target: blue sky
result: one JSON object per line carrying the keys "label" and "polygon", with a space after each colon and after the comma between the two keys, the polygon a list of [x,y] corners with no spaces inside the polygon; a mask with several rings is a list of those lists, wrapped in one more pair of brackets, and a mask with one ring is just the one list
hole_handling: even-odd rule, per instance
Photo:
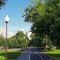
{"label": "blue sky", "polygon": [[[8,22],[8,27],[9,31],[14,32],[12,33],[16,33],[18,30],[22,29],[26,31],[29,31],[31,26],[31,24],[29,23],[24,22],[24,18],[22,18],[22,17],[24,13],[24,9],[30,4],[29,0],[8,0],[6,4],[6,6],[3,6],[5,7],[1,9],[0,12],[0,26],[1,26],[5,27],[5,23],[4,19],[6,15],[8,15],[10,19],[9,24]],[[22,9],[20,8],[22,5]]]}

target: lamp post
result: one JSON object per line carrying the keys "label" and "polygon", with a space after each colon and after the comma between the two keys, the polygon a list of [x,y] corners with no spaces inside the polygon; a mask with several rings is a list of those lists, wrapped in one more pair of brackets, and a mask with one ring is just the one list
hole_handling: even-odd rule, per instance
{"label": "lamp post", "polygon": [[7,14],[5,18],[6,28],[6,39],[5,44],[5,48],[6,52],[5,50],[6,54],[6,60],[7,60],[7,41],[6,43],[7,39],[7,23],[9,22],[9,18]]}

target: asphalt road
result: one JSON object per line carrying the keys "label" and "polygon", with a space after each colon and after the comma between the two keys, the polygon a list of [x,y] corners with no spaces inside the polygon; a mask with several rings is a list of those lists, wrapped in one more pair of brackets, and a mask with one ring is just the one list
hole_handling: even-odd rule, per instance
{"label": "asphalt road", "polygon": [[17,60],[54,60],[54,59],[46,54],[42,53],[41,54],[41,49],[39,48],[29,47],[24,53],[17,58]]}

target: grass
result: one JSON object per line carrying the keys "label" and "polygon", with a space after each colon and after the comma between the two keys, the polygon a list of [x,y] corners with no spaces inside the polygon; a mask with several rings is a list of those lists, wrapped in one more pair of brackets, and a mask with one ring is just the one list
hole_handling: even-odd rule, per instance
{"label": "grass", "polygon": [[48,52],[46,52],[47,54],[51,56],[56,60],[60,60],[60,49],[54,49]]}
{"label": "grass", "polygon": [[[19,50],[14,50],[8,49],[8,55],[7,53],[8,57],[8,60],[16,60],[19,55],[23,53],[23,51]],[[0,60],[5,60],[5,50],[3,49],[4,50],[0,50]]]}

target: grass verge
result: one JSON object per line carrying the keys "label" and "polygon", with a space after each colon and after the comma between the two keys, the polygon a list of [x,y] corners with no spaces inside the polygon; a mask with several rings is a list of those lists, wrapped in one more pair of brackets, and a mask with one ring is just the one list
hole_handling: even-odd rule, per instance
{"label": "grass verge", "polygon": [[[23,51],[19,50],[14,50],[8,49],[8,55],[7,53],[8,57],[7,55],[8,59],[9,60],[16,60],[19,55],[23,53]],[[0,50],[0,60],[5,60],[5,50],[3,49],[4,50]]]}
{"label": "grass verge", "polygon": [[56,60],[60,60],[60,49],[54,49],[48,52],[46,52],[47,54],[51,56]]}

